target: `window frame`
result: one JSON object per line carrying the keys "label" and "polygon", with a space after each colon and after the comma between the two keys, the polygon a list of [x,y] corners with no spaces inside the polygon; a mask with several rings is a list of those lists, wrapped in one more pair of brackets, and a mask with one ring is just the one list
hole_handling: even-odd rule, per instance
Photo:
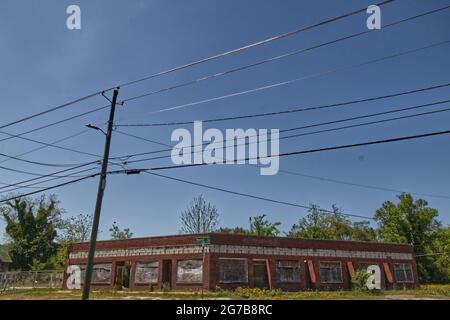
{"label": "window frame", "polygon": [[[291,260],[288,259],[284,260],[276,260],[275,271],[276,275],[276,279],[277,283],[284,283],[289,284],[294,283],[292,284],[297,284],[302,282],[301,275],[301,262],[298,260]],[[298,276],[298,280],[291,280],[293,281],[285,280],[281,280],[279,277],[279,271],[278,273],[279,267],[279,263],[281,262],[293,262],[297,263],[297,267],[283,267],[281,268],[288,269],[296,269],[297,271]]]}
{"label": "window frame", "polygon": [[[415,282],[413,270],[412,265],[411,263],[393,263],[393,272],[396,284],[397,283],[413,283]],[[404,280],[402,281],[397,279],[396,268],[396,267],[400,265],[403,266],[409,266],[409,269],[411,273],[411,280]],[[403,271],[405,275],[407,274],[405,268],[403,267],[402,271]],[[406,276],[405,279],[407,278]]]}
{"label": "window frame", "polygon": [[[176,260],[176,283],[179,284],[203,284],[204,280],[204,264],[203,259],[193,258],[191,259],[180,259]],[[201,264],[201,280],[197,281],[192,281],[180,280],[178,276],[179,276],[178,272],[179,268],[179,262],[183,262],[181,261],[199,261]]]}
{"label": "window frame", "polygon": [[[320,283],[327,284],[340,284],[344,283],[343,274],[342,262],[340,261],[318,261],[319,263],[319,277]],[[321,274],[321,266],[322,262],[324,264],[339,264],[340,272],[340,281],[323,281]]]}
{"label": "window frame", "polygon": [[[218,258],[219,262],[219,283],[224,284],[248,284],[249,282],[249,266],[248,259],[246,258],[234,258],[224,257],[220,257]],[[244,261],[245,263],[245,281],[228,281],[222,280],[222,268],[221,261],[223,261],[224,260],[233,260]]]}
{"label": "window frame", "polygon": [[[135,262],[134,267],[134,283],[137,284],[141,285],[144,284],[156,284],[159,282],[160,270],[161,264],[159,260],[153,259],[155,260],[139,260]],[[157,269],[157,276],[155,281],[146,282],[138,281],[136,278],[138,266],[139,263],[149,263],[152,262],[157,262],[157,267],[153,267]]]}

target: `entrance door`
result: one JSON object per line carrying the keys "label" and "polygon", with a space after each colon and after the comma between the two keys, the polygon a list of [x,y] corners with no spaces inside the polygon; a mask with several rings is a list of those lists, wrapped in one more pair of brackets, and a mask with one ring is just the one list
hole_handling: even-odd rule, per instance
{"label": "entrance door", "polygon": [[121,290],[124,288],[129,288],[130,277],[131,267],[130,263],[121,262],[117,262],[116,265],[116,269],[114,281],[114,286],[115,290]]}
{"label": "entrance door", "polygon": [[114,289],[117,290],[122,290],[123,281],[124,279],[125,268],[125,264],[123,263],[117,262],[119,263],[116,263],[115,277],[114,280]]}
{"label": "entrance door", "polygon": [[170,260],[163,260],[162,267],[162,284],[164,288],[169,289],[170,289],[171,285],[172,269],[172,261]]}
{"label": "entrance door", "polygon": [[254,261],[253,264],[253,273],[254,287],[256,288],[267,289],[268,287],[268,279],[265,261]]}

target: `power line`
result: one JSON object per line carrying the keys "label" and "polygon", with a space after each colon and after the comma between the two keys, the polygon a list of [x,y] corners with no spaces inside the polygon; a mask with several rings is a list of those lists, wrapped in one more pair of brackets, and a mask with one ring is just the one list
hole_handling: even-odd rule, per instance
{"label": "power line", "polygon": [[[82,131],[76,133],[57,140],[52,142],[51,144],[53,145],[57,145],[56,144],[67,140],[81,135],[91,130],[88,129],[86,129]],[[30,154],[43,149],[47,147],[48,146],[40,146],[42,147],[35,148],[25,152],[16,155],[14,156],[21,157],[25,155]],[[1,163],[3,163],[8,161],[11,159],[5,159],[1,161],[0,162]]]}
{"label": "power line", "polygon": [[[336,150],[346,149],[365,146],[381,144],[395,142],[419,139],[423,138],[430,137],[445,135],[450,134],[450,129],[445,131],[438,131],[429,133],[407,136],[398,137],[394,138],[379,140],[375,140],[358,143],[339,145],[327,147],[311,149],[296,151],[281,153],[274,155],[267,156],[249,157],[241,159],[230,161],[225,161],[218,163],[208,164],[210,163],[189,164],[166,166],[157,167],[144,170],[160,170],[180,168],[195,167],[209,165],[223,164],[241,162],[270,158],[277,156],[277,157],[281,157],[314,153]],[[138,162],[136,161],[130,161],[127,163]]]}
{"label": "power line", "polygon": [[[318,23],[299,28],[295,30],[285,33],[281,34],[237,48],[224,52],[198,60],[179,66],[163,71],[152,74],[148,76],[143,77],[139,79],[120,84],[119,86],[123,87],[127,86],[151,79],[159,76],[164,75],[200,64],[230,55],[240,52],[275,41],[324,25],[333,22],[355,15],[359,13],[366,12],[367,7],[366,7],[353,11],[347,13],[336,17],[324,20]],[[382,6],[389,3],[395,0],[386,0],[378,3],[377,6]]]}
{"label": "power line", "polygon": [[[262,117],[280,115],[301,112],[324,109],[337,107],[350,105],[360,103],[374,101],[389,98],[412,94],[437,89],[444,88],[450,86],[450,83],[446,83],[438,85],[412,90],[406,91],[385,95],[367,98],[354,100],[338,103],[315,106],[290,109],[282,111],[261,113],[249,114],[240,116],[209,119],[201,120],[205,123],[226,121],[250,118]],[[169,126],[193,124],[195,121],[186,121],[182,122],[155,123],[147,124],[116,124],[115,127],[141,127],[164,126]]]}
{"label": "power line", "polygon": [[[432,194],[415,192],[408,191],[390,188],[384,187],[365,184],[351,182],[319,176],[317,176],[296,172],[295,171],[279,169],[279,172],[284,173],[290,175],[302,177],[311,179],[339,184],[346,185],[374,190],[392,192],[399,194],[400,193],[409,193],[413,195],[430,197],[437,198],[446,199],[450,199],[450,196]],[[259,168],[259,165],[252,165]]]}
{"label": "power line", "polygon": [[30,164],[42,166],[53,167],[71,167],[79,165],[80,164],[63,164],[51,163],[47,163],[36,161],[28,160],[24,159],[14,156],[9,155],[2,153],[0,153],[0,156],[13,160]]}
{"label": "power line", "polygon": [[[208,80],[231,74],[237,72],[245,70],[268,63],[272,62],[316,49],[350,39],[373,32],[373,30],[365,30],[367,31],[360,32],[323,43],[306,48],[293,51],[266,59],[263,59],[253,63],[221,72],[205,76],[192,80],[145,93],[122,100],[123,103],[146,97],[168,91],[196,84]],[[436,9],[410,17],[391,23],[383,25],[383,30],[396,25],[422,17],[445,10],[450,8],[450,6],[447,6]]]}
{"label": "power line", "polygon": [[[265,197],[257,196],[246,193],[238,192],[221,188],[211,186],[190,181],[182,179],[176,178],[154,173],[155,172],[149,172],[145,170],[140,170],[148,174],[172,180],[189,184],[218,191],[250,198],[285,205],[300,208],[307,209],[311,208],[308,206],[295,203],[277,200]],[[5,199],[0,200],[0,204],[6,202],[19,198],[28,196],[64,186],[68,185],[97,176],[99,173],[94,174],[90,175],[56,185],[41,189],[36,191],[23,194]],[[336,214],[351,217],[366,219],[375,219],[372,217],[370,217],[359,215],[336,212],[324,209],[319,209],[324,213]],[[114,174],[125,173],[133,171],[133,169],[129,170],[124,170],[112,172],[108,172],[108,174]]]}
{"label": "power line", "polygon": [[[144,173],[163,178],[196,186],[213,190],[231,194],[249,198],[270,202],[289,206],[306,209],[310,209],[310,206],[289,202],[274,199],[250,194],[246,193],[239,192],[213,186],[199,183],[190,181],[183,179],[172,177],[155,173],[154,172],[144,171]],[[320,209],[322,212],[330,214],[336,214],[351,217],[366,219],[374,219],[373,217],[351,214],[336,212],[324,209]]]}
{"label": "power line", "polygon": [[[98,169],[99,168],[93,167],[77,171],[67,175],[59,176],[54,176],[51,178],[44,180],[31,183],[26,185],[22,185],[17,183],[6,186],[7,187],[15,187],[13,188],[8,190],[0,191],[0,193],[8,193],[24,188],[33,188],[40,189],[43,187],[34,187],[34,186],[42,184],[48,182],[60,179],[77,177],[80,177],[79,174]],[[42,179],[42,177],[40,178],[36,178],[38,179]]]}
{"label": "power line", "polygon": [[[7,127],[29,120],[64,108],[66,107],[93,97],[107,91],[110,91],[117,87],[123,87],[128,86],[163,75],[167,74],[213,60],[247,50],[248,49],[259,46],[294,35],[304,31],[308,30],[340,20],[366,11],[366,8],[362,8],[357,10],[349,12],[345,14],[322,21],[318,23],[303,27],[297,29],[286,33],[281,34],[259,41],[231,50],[224,52],[183,65],[163,71],[138,79],[131,81],[100,91],[95,92],[93,93],[71,101],[22,118],[2,125],[0,125],[0,130]],[[378,3],[377,6],[382,6],[396,0],[386,0]]]}
{"label": "power line", "polygon": [[83,116],[97,112],[110,107],[110,105],[105,105],[107,106],[98,107],[94,109],[66,118],[54,122],[29,130],[23,132],[18,134],[14,134],[9,137],[1,139],[0,138],[0,142],[6,141],[11,139],[13,138],[17,138],[27,134],[32,133],[63,123],[70,121]]}
{"label": "power line", "polygon": [[85,100],[93,97],[101,93],[102,92],[95,92],[97,93],[90,94],[80,98],[71,101],[57,106],[28,116],[22,118],[2,125],[0,125],[0,129],[3,129],[10,126],[38,117],[54,111],[62,109],[66,107]]}
{"label": "power line", "polygon": [[450,252],[440,252],[438,253],[434,253],[420,254],[416,254],[415,257],[433,256],[438,255],[450,255]]}
{"label": "power line", "polygon": [[[441,101],[402,108],[381,112],[369,114],[336,120],[318,123],[280,130],[279,132],[282,133],[327,125],[351,121],[366,118],[406,111],[432,106],[450,102],[450,99]],[[345,126],[322,130],[281,137],[280,140],[297,137],[335,131],[369,125],[382,123],[428,115],[449,111],[450,108],[437,110],[398,117],[397,117],[362,123]],[[170,149],[156,150],[145,153],[142,153],[120,157],[123,159],[150,154],[173,151],[172,150],[176,147],[170,146]],[[161,156],[129,161],[125,162],[128,164],[131,163],[154,160],[159,159],[170,158],[170,154],[169,156]],[[206,142],[199,145],[193,145],[182,148],[175,148],[181,150],[188,148],[189,149],[201,146],[211,145],[215,145],[218,143],[210,143]],[[142,141],[147,139],[138,136],[129,134],[116,130],[117,133],[123,134],[135,138],[140,138]],[[237,138],[236,140],[245,140],[249,138],[257,136],[258,135],[251,135],[241,138]],[[238,146],[255,144],[255,142],[247,142],[236,145]],[[225,148],[234,147],[234,143],[232,146],[225,146]],[[190,154],[195,154],[201,151],[195,151]],[[231,141],[225,139],[225,143]],[[154,143],[156,141],[148,141]]]}
{"label": "power line", "polygon": [[[11,135],[10,137],[6,138],[0,140],[0,142],[8,140],[12,138],[17,138],[23,135],[37,131],[55,125],[68,121],[72,120],[79,117],[96,112],[109,107],[109,105],[106,106],[94,109],[90,111],[79,114],[72,117],[67,118],[35,129],[27,131],[17,135]],[[386,26],[390,26],[396,24],[422,16],[430,14],[439,11],[447,9],[447,7],[443,7],[443,8],[436,9],[419,15],[398,21],[394,23],[392,23]],[[104,91],[109,91],[116,87],[114,87],[109,89],[105,89]],[[174,71],[180,69],[176,68],[174,69],[170,69]],[[98,92],[94,94],[93,93],[94,96],[102,92]],[[404,54],[411,53],[409,52],[405,52]],[[426,48],[422,48],[418,50],[425,49]],[[158,75],[159,74],[155,74],[154,76]],[[87,96],[85,97],[89,97],[91,96]],[[165,74],[165,72],[162,73]]]}
{"label": "power line", "polygon": [[41,189],[36,191],[18,195],[19,196],[15,196],[0,200],[0,203],[4,203],[15,199],[24,197],[44,192],[45,191],[51,190],[53,189],[60,188],[60,187],[72,184],[85,180],[89,178],[92,178],[100,174],[96,173],[91,175],[86,176],[73,180],[69,181],[56,185]]}
{"label": "power line", "polygon": [[[16,137],[23,140],[43,145],[43,146],[50,147],[58,149],[72,152],[80,154],[87,155],[95,157],[101,157],[98,155],[87,152],[82,151],[56,145],[53,143],[48,143],[37,140],[15,135],[2,131],[0,131],[0,135],[1,134],[7,135],[14,138]],[[86,130],[82,132],[86,132]]]}
{"label": "power line", "polygon": [[405,55],[436,47],[450,43],[450,40],[446,40],[429,45],[404,51],[379,58],[352,65],[337,68],[317,73],[310,75],[281,82],[271,84],[255,88],[237,92],[230,93],[225,95],[209,98],[196,101],[162,108],[148,113],[150,114],[154,114],[171,111],[182,109],[207,103],[219,101],[225,99],[253,93],[287,85],[306,80],[319,77],[341,71],[364,66],[383,61]]}
{"label": "power line", "polygon": [[[146,138],[135,135],[121,131],[116,129],[114,132],[122,135],[134,138],[140,140],[155,144],[169,147],[173,147],[171,145],[160,142]],[[112,159],[118,159],[129,158],[128,154],[124,156],[120,156],[111,158]],[[161,152],[159,151],[153,151],[156,152]],[[169,150],[171,150],[170,148]]]}
{"label": "power line", "polygon": [[11,171],[15,172],[29,175],[36,176],[36,178],[33,178],[22,181],[16,183],[5,185],[7,186],[0,187],[0,190],[5,188],[12,187],[25,183],[38,180],[44,178],[51,177],[55,177],[62,178],[66,176],[58,176],[58,174],[84,167],[91,164],[98,163],[98,161],[94,161],[96,162],[92,162],[73,167],[74,168],[69,168],[57,171],[52,173],[46,174],[39,174],[32,172],[23,171],[6,167],[0,166],[0,169]]}

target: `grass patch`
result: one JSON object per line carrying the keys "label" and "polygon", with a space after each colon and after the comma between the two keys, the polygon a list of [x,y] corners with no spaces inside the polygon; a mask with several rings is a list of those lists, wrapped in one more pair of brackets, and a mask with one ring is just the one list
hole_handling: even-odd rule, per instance
{"label": "grass patch", "polygon": [[[223,290],[219,288],[215,291],[211,292],[204,291],[204,299],[263,300],[372,300],[395,299],[443,299],[450,300],[450,284],[429,284],[423,285],[416,289],[405,289],[373,292],[356,290],[352,291],[314,291],[286,292],[278,289],[274,290],[264,290],[252,288],[238,288],[235,290]],[[179,292],[175,291],[167,292],[131,291],[95,291],[91,293],[91,299],[108,300],[148,300],[163,299],[196,300],[201,299],[202,295],[200,290],[190,290],[192,291]],[[81,299],[81,291],[65,291],[58,289],[31,289],[23,290],[17,289],[17,290],[0,293],[0,299],[15,300],[76,300]]]}

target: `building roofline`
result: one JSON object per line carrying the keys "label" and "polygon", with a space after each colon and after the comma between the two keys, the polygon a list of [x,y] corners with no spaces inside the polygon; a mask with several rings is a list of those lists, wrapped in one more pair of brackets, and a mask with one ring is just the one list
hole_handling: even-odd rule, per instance
{"label": "building roofline", "polygon": [[[323,243],[350,243],[368,245],[368,244],[383,245],[391,245],[409,247],[414,247],[410,244],[401,243],[385,242],[370,241],[350,240],[342,240],[320,239],[296,238],[292,238],[284,236],[267,236],[245,235],[233,234],[214,232],[209,233],[187,234],[169,235],[165,235],[146,237],[141,237],[133,238],[122,240],[100,240],[96,243],[108,244],[106,243],[120,243],[132,241],[154,240],[166,238],[176,239],[177,238],[185,238],[202,237],[209,236],[214,237],[215,235],[228,237],[254,239],[258,239],[274,240],[285,239],[289,241],[293,241],[297,240],[304,241],[311,241]],[[78,242],[73,245],[79,245],[86,244],[89,242]]]}

